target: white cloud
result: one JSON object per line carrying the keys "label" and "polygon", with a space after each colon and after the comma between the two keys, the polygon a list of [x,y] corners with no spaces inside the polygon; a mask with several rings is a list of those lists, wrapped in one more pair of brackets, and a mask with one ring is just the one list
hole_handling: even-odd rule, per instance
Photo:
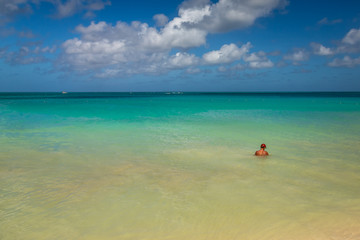
{"label": "white cloud", "polygon": [[360,52],[360,29],[351,29],[345,36],[341,41],[340,45],[338,46],[337,51],[339,53],[356,53]]}
{"label": "white cloud", "polygon": [[289,3],[285,0],[246,0],[242,1],[234,0],[220,0],[212,5],[210,1],[201,1],[197,0],[195,1],[188,1],[182,5],[179,11],[180,15],[185,15],[190,11],[198,17],[196,22],[191,22],[193,27],[200,28],[212,33],[224,32],[236,29],[239,29],[251,26],[257,18],[267,16],[276,8],[283,8]]}
{"label": "white cloud", "polygon": [[329,48],[326,47],[321,44],[316,43],[312,43],[310,44],[313,50],[313,53],[317,55],[324,56],[333,55],[334,53],[334,51]]}
{"label": "white cloud", "polygon": [[179,52],[172,56],[171,56],[167,62],[168,62],[168,67],[173,68],[182,68],[191,66],[195,66],[198,64],[199,60],[195,55],[191,54],[191,55],[185,52]]}
{"label": "white cloud", "polygon": [[343,22],[342,21],[342,19],[338,19],[330,20],[326,17],[325,17],[319,21],[318,22],[317,24],[320,25],[333,25],[339,23]]}
{"label": "white cloud", "polygon": [[[220,72],[235,71],[242,70],[248,68],[256,69],[265,68],[269,68],[274,67],[274,63],[269,59],[268,60],[266,52],[261,51],[254,53],[249,53],[249,50],[252,46],[250,41],[239,48],[234,44],[224,45],[218,50],[209,52],[203,55],[203,61],[205,65],[226,64],[237,62],[236,65],[228,67],[223,66],[219,66],[218,71]],[[243,61],[245,63],[241,63],[239,60]]]}
{"label": "white cloud", "polygon": [[[274,9],[284,5],[285,0],[256,0],[258,1],[248,0],[239,2],[235,0],[221,0],[215,4],[209,1],[197,0],[195,1],[187,1],[179,8],[179,17],[176,17],[165,25],[160,31],[154,28],[148,27],[148,25],[139,23],[144,29],[133,29],[143,36],[143,43],[148,47],[163,49],[170,49],[175,47],[184,48],[198,47],[206,43],[206,37],[209,32],[222,32],[245,27],[252,25],[257,18],[268,15]],[[155,15],[155,20],[161,20],[163,25],[166,16],[162,15]],[[95,24],[82,30],[92,31]],[[100,28],[107,23],[100,23],[95,25]],[[119,30],[115,28],[108,27],[108,30]]]}
{"label": "white cloud", "polygon": [[75,39],[67,40],[63,45],[67,54],[80,54],[84,53],[95,54],[107,54],[120,53],[124,51],[124,47],[125,45],[123,41],[110,41],[107,39],[103,39],[99,41],[94,42],[90,42],[82,41],[76,38]]}
{"label": "white cloud", "polygon": [[336,58],[331,62],[328,65],[332,67],[350,67],[348,68],[354,67],[358,65],[360,65],[360,57],[356,58],[352,58],[349,56],[344,56],[344,58],[342,59]]}
{"label": "white cloud", "polygon": [[[360,51],[360,29],[351,29],[338,43],[336,47],[332,48],[325,47],[324,45],[317,43],[312,43],[309,45],[313,48],[313,53],[317,55],[326,56],[337,54],[352,53],[359,53]],[[289,56],[287,56],[288,58],[289,60]]]}
{"label": "white cloud", "polygon": [[274,66],[274,63],[272,61],[268,60],[264,61],[258,61],[250,62],[249,65],[250,68],[270,68]]}
{"label": "white cloud", "polygon": [[207,53],[203,55],[203,59],[206,64],[217,64],[230,63],[241,59],[249,50],[252,47],[250,41],[239,48],[234,44],[230,44],[228,45],[226,44],[221,47],[220,50],[215,50]]}
{"label": "white cloud", "polygon": [[160,27],[165,26],[168,22],[169,20],[167,16],[163,14],[157,14],[153,16],[153,18],[156,22],[156,25]]}
{"label": "white cloud", "polygon": [[306,51],[302,49],[297,49],[299,50],[296,50],[292,53],[288,54],[284,56],[284,59],[287,60],[293,61],[294,64],[298,64],[298,62],[303,61],[304,61],[308,60],[309,56],[309,55]]}
{"label": "white cloud", "polygon": [[92,68],[97,68],[122,63],[128,61],[128,52],[126,52],[124,42],[120,41],[110,41],[106,39],[101,39],[103,40],[93,42],[89,41],[83,41],[76,38],[68,40],[64,43],[62,47],[64,48],[66,58],[64,59],[68,64],[72,65],[72,69],[84,71],[89,70]]}
{"label": "white cloud", "polygon": [[188,39],[188,41],[184,40],[181,44],[188,46],[197,46],[199,38],[193,39],[191,29],[176,29],[171,26],[177,23],[171,22],[162,29],[158,30],[140,22],[134,22],[130,24],[118,22],[114,26],[103,22],[97,23],[93,22],[87,27],[80,25],[75,29],[81,34],[81,38],[75,38],[67,40],[62,44],[63,52],[60,62],[66,69],[87,72],[95,71],[97,77],[110,77],[118,75],[126,75],[142,73],[160,73],[176,69],[196,68],[198,66],[203,65],[226,64],[241,60],[248,62],[247,66],[251,68],[258,68],[271,67],[274,65],[266,56],[264,52],[248,54],[251,47],[251,43],[247,43],[239,47],[234,44],[225,44],[218,50],[211,51],[202,55],[202,60],[198,57],[185,51],[181,51],[171,56],[169,54],[171,50],[177,47],[183,49],[174,40],[178,33],[170,37],[172,31],[183,31],[182,39]]}
{"label": "white cloud", "polygon": [[153,48],[163,50],[168,50],[174,48],[189,48],[196,47],[206,44],[206,37],[207,33],[203,30],[187,28],[182,28],[180,23],[174,20],[169,23],[162,29],[159,31],[154,28],[146,28],[142,34],[143,36],[143,43],[145,47],[149,48]]}
{"label": "white cloud", "polygon": [[[135,21],[129,24],[119,21],[114,25],[104,22],[92,23],[88,26],[79,25],[76,30],[81,36],[77,38],[69,39],[62,44],[63,53],[59,62],[68,69],[83,71],[96,71],[101,72],[102,76],[108,75],[146,73],[162,72],[171,69],[177,69],[191,67],[201,64],[215,64],[230,63],[241,59],[249,51],[250,43],[246,44],[239,48],[235,44],[223,45],[220,50],[212,51],[203,55],[202,62],[194,55],[186,53],[188,49],[201,46],[206,44],[206,38],[209,33],[218,33],[251,26],[257,18],[269,15],[277,8],[282,8],[287,4],[287,0],[246,0],[242,1],[234,0],[219,0],[216,4],[208,0],[191,0],[185,2],[179,7],[178,16],[169,21],[165,15],[159,14],[153,16],[158,28],[149,26],[148,24]],[[74,3],[70,4],[71,0],[68,4],[63,4],[64,8],[63,17],[75,9],[84,9],[87,5],[83,4],[82,7],[75,7]],[[263,66],[270,66],[268,59],[263,59],[258,63],[252,63],[252,67]],[[168,55],[174,48],[181,51],[172,57]],[[106,2],[100,1],[104,6]],[[98,6],[99,10],[102,4]]]}
{"label": "white cloud", "polygon": [[161,67],[172,68],[178,68],[196,64],[197,60],[194,55],[183,53],[179,53],[171,57],[168,56],[169,51],[175,47],[185,47],[197,45],[199,40],[198,35],[185,29],[180,37],[178,32],[171,36],[170,30],[159,30],[149,27],[146,23],[134,22],[130,24],[121,22],[117,22],[115,26],[110,25],[104,22],[95,23],[93,22],[87,27],[80,25],[76,29],[81,35],[81,39],[76,38],[65,41],[62,46],[64,51],[62,57],[61,62],[70,68],[75,70],[86,71],[107,67],[112,69],[115,65],[119,65],[118,68],[127,68],[126,71],[130,74],[129,69],[129,65],[135,66],[134,72],[151,72],[161,69]]}
{"label": "white cloud", "polygon": [[248,66],[251,68],[257,69],[262,68],[270,68],[274,66],[274,63],[270,60],[267,57],[265,52],[261,51],[260,52],[254,53],[252,53],[244,57],[244,61],[247,62],[248,62]]}
{"label": "white cloud", "polygon": [[343,43],[352,45],[359,44],[360,42],[360,29],[351,29],[342,40]]}
{"label": "white cloud", "polygon": [[261,58],[258,54],[254,53],[249,54],[251,55],[245,56],[244,60],[247,62],[250,62],[261,61]]}

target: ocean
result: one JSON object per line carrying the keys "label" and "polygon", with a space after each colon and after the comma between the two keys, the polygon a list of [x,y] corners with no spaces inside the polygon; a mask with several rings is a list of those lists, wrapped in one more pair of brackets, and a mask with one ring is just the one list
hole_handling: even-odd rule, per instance
{"label": "ocean", "polygon": [[[360,93],[194,93],[169,92],[157,93],[0,93],[0,240],[50,239],[103,240],[113,239],[130,240],[292,240],[345,240],[360,239]],[[263,142],[267,145],[268,157],[255,157],[254,153]]]}

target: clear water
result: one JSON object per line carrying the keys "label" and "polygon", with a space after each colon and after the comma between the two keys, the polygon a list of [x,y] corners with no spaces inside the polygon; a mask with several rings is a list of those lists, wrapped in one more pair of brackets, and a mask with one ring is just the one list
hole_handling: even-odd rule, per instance
{"label": "clear water", "polygon": [[[0,240],[51,239],[157,239],[179,239],[299,240],[360,239],[360,93],[306,94],[227,94],[103,93],[1,93],[0,98]],[[261,143],[266,143],[270,156],[266,158],[252,156]]]}

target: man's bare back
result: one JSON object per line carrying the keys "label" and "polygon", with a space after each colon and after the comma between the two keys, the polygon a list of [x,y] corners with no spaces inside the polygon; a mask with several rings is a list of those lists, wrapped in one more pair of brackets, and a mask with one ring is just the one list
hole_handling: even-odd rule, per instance
{"label": "man's bare back", "polygon": [[261,144],[260,149],[261,150],[256,151],[255,154],[257,156],[265,156],[269,155],[267,151],[265,151],[266,146],[265,144]]}

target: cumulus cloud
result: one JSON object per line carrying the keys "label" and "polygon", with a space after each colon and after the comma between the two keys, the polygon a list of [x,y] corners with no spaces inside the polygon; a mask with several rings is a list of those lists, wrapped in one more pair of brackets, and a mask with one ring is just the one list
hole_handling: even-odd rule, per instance
{"label": "cumulus cloud", "polygon": [[203,55],[203,59],[206,64],[217,64],[230,63],[241,59],[249,50],[252,47],[250,41],[239,48],[234,44],[230,44],[228,45],[226,44],[221,47],[220,50],[215,50],[207,53]]}
{"label": "cumulus cloud", "polygon": [[143,35],[144,46],[148,48],[152,48],[165,50],[173,48],[188,48],[197,47],[205,44],[206,40],[207,32],[200,29],[192,28],[182,28],[181,25],[180,19],[175,19],[170,22],[162,29],[158,31],[154,28],[150,28],[146,27],[142,33]]}
{"label": "cumulus cloud", "polygon": [[157,14],[153,16],[153,18],[156,22],[156,25],[160,27],[165,26],[168,22],[169,20],[167,16],[163,14]]}
{"label": "cumulus cloud", "polygon": [[[228,68],[224,66],[220,66],[217,71],[224,72],[229,70],[232,71],[237,70],[241,70],[247,68],[259,69],[262,68],[269,68],[274,67],[274,63],[268,58],[266,53],[262,51],[254,53],[249,53],[249,51],[252,46],[250,42],[249,42],[239,47],[234,44],[224,45],[218,50],[211,51],[203,55],[203,63],[206,65],[213,65],[230,64],[236,62],[238,63],[234,66]],[[243,63],[239,62],[242,61]]]}
{"label": "cumulus cloud", "polygon": [[324,56],[336,54],[352,53],[359,53],[360,51],[360,28],[358,29],[353,28],[349,30],[345,36],[339,41],[338,42],[336,47],[330,48],[326,47],[321,44],[317,43],[311,43],[310,46],[312,47],[314,55],[315,54]]}
{"label": "cumulus cloud", "polygon": [[247,62],[251,62],[260,61],[264,55],[264,52],[259,52],[261,53],[252,53],[244,57],[246,58],[244,60]]}
{"label": "cumulus cloud", "polygon": [[342,53],[356,53],[360,52],[360,28],[358,29],[351,29],[345,36],[341,41],[341,42],[337,49],[337,52]]}
{"label": "cumulus cloud", "polygon": [[[96,24],[92,23],[90,27],[78,27],[77,30],[81,33],[89,35],[91,31],[94,32],[95,28],[100,28],[101,32],[110,35],[106,31],[115,31],[113,35],[119,35],[125,29],[130,32],[135,32],[142,37],[143,45],[148,47],[160,49],[185,48],[197,47],[206,43],[206,37],[209,32],[222,32],[245,27],[251,25],[257,18],[265,16],[271,13],[274,9],[284,5],[285,0],[256,0],[258,1],[248,0],[239,2],[234,0],[221,0],[214,4],[209,1],[198,0],[188,1],[182,4],[179,10],[179,16],[170,21],[160,30],[150,27],[144,23],[131,24],[131,26],[125,26],[125,23],[118,23],[113,27],[103,22]],[[155,20],[160,20],[163,25],[166,17],[165,15],[155,15]]]}
{"label": "cumulus cloud", "polygon": [[180,68],[180,69],[185,67],[194,66],[198,64],[199,60],[195,55],[181,52],[177,52],[174,56],[171,56],[167,62],[168,66],[171,68]]}
{"label": "cumulus cloud", "polygon": [[[96,77],[110,77],[120,75],[128,75],[142,73],[160,73],[176,69],[196,68],[197,66],[204,65],[229,64],[239,60],[245,60],[250,68],[257,68],[272,67],[274,64],[267,58],[265,53],[261,52],[249,54],[251,43],[249,42],[239,47],[234,44],[225,44],[218,50],[211,51],[203,55],[201,59],[193,54],[187,53],[186,48],[198,46],[203,33],[194,33],[192,29],[176,29],[172,26],[177,22],[173,20],[167,24],[163,29],[158,29],[151,27],[144,23],[134,22],[130,24],[119,22],[113,25],[102,22],[97,23],[93,22],[88,26],[79,25],[75,30],[81,34],[81,38],[75,38],[67,40],[62,44],[63,52],[59,62],[65,68],[82,72],[86,72],[97,71]],[[174,48],[178,48],[180,51],[173,55],[168,55]],[[180,37],[176,31],[181,31]]]}
{"label": "cumulus cloud", "polygon": [[250,62],[249,64],[250,68],[270,68],[274,66],[274,63],[272,61],[268,60],[264,61],[258,61]]}
{"label": "cumulus cloud", "polygon": [[270,60],[267,57],[265,52],[261,51],[257,53],[252,53],[244,58],[245,61],[248,62],[248,66],[251,68],[257,69],[262,68],[270,68],[274,66],[274,63]]}
{"label": "cumulus cloud", "polygon": [[[198,47],[206,44],[206,38],[209,33],[218,33],[251,26],[259,18],[271,14],[274,10],[283,8],[287,5],[287,0],[246,0],[242,1],[234,0],[220,0],[215,3],[209,0],[189,0],[180,5],[177,17],[169,21],[165,15],[159,14],[154,16],[157,28],[144,23],[134,21],[130,24],[119,21],[114,25],[104,22],[92,23],[88,26],[79,25],[75,30],[82,35],[78,38],[69,39],[62,44],[63,52],[58,62],[67,69],[83,71],[98,71],[103,76],[112,76],[124,74],[151,73],[165,71],[170,69],[193,68],[200,64],[208,65],[229,63],[239,60],[247,54],[251,46],[249,42],[239,48],[234,44],[224,45],[220,50],[212,51],[203,55],[202,59],[186,52],[191,48]],[[263,67],[270,67],[271,61],[267,59],[263,58],[258,61],[249,61],[249,66],[256,68]],[[172,56],[168,54],[175,49],[179,52]],[[68,10],[61,15],[65,16],[67,12],[72,13]]]}
{"label": "cumulus cloud", "polygon": [[360,29],[351,29],[342,40],[343,43],[352,45],[359,44],[360,42]]}
{"label": "cumulus cloud", "polygon": [[333,55],[334,53],[334,51],[329,48],[326,47],[321,44],[315,43],[311,43],[310,46],[312,47],[313,51],[314,54],[317,55],[324,56]]}
{"label": "cumulus cloud", "polygon": [[71,64],[73,69],[85,71],[90,68],[106,66],[127,61],[127,57],[124,48],[125,44],[121,41],[110,41],[106,39],[99,41],[93,42],[83,41],[76,38],[67,41],[62,45],[65,50],[66,58],[68,64]]}
{"label": "cumulus cloud", "polygon": [[[321,44],[317,43],[311,43],[310,45],[312,48],[314,54],[322,56],[338,55],[349,54],[355,54],[360,52],[360,29],[353,28],[349,30],[345,36],[338,43],[336,47],[330,48],[326,47]],[[331,67],[346,67],[351,68],[360,65],[360,57],[354,58],[348,55],[346,55],[341,58],[336,58],[331,61],[327,65]],[[299,54],[299,58],[301,58],[300,56]]]}
{"label": "cumulus cloud", "polygon": [[285,61],[286,60],[289,60],[293,62],[294,65],[299,64],[299,62],[308,60],[309,56],[308,52],[306,50],[302,49],[297,49],[299,50],[295,50],[291,53],[284,56]]}
{"label": "cumulus cloud", "polygon": [[244,28],[253,25],[256,19],[266,16],[272,13],[273,10],[285,7],[288,2],[285,0],[245,0],[241,1],[235,0],[220,0],[216,3],[212,3],[209,1],[195,0],[185,2],[180,8],[179,13],[180,17],[191,15],[198,20],[192,22],[188,22],[187,26],[200,28],[212,33],[226,32],[231,30]]}
{"label": "cumulus cloud", "polygon": [[[282,9],[288,4],[287,0],[220,0],[215,3],[210,0],[189,0],[182,3],[179,7],[178,16],[170,20],[163,14],[158,14],[153,17],[156,23],[156,27],[140,22],[125,23],[120,21],[115,24],[111,24],[104,22],[91,22],[89,26],[78,25],[75,30],[81,36],[64,41],[61,46],[62,51],[56,65],[62,69],[93,73],[96,77],[114,77],[126,74],[149,73],[156,73],[178,69],[188,69],[188,72],[197,72],[200,65],[230,64],[236,61],[244,61],[246,67],[255,68],[270,67],[274,64],[261,52],[250,54],[251,43],[239,47],[234,44],[225,44],[219,50],[211,51],[199,57],[188,53],[189,49],[205,45],[208,34],[213,33],[219,33],[248,27],[254,24],[256,19],[270,15],[277,9]],[[41,3],[53,4],[55,11],[54,17],[63,18],[79,13],[83,13],[89,17],[93,16],[94,12],[102,9],[111,4],[110,0],[0,0],[0,24],[10,21],[19,14],[30,14],[39,7]],[[1,55],[9,62],[23,64],[29,64],[44,61],[46,53],[50,53],[52,48],[46,47],[25,47],[15,51],[7,51]]]}
{"label": "cumulus cloud", "polygon": [[154,33],[161,35],[160,31],[150,27],[146,24],[138,22],[134,22],[130,24],[119,22],[115,26],[102,22],[96,23],[92,22],[87,28],[81,25],[75,29],[82,35],[81,39],[77,38],[67,40],[62,45],[63,53],[59,61],[60,64],[70,70],[75,70],[83,72],[90,71],[98,71],[96,77],[114,77],[118,75],[128,75],[142,73],[159,73],[175,69],[179,69],[196,66],[199,62],[199,58],[192,54],[182,51],[180,51],[173,55],[168,54],[178,44],[170,38],[158,39],[157,41],[162,42],[162,45],[153,44],[149,42]]}
{"label": "cumulus cloud", "polygon": [[[114,26],[103,22],[96,23],[92,22],[87,28],[81,25],[75,29],[82,35],[82,39],[76,38],[67,40],[62,45],[64,51],[62,57],[62,62],[66,64],[73,69],[84,71],[91,69],[116,65],[120,68],[128,67],[129,64],[142,65],[135,68],[140,71],[152,72],[165,64],[169,68],[173,68],[184,67],[196,63],[196,58],[192,55],[184,53],[179,53],[173,56],[168,55],[169,51],[176,47],[180,48],[198,45],[198,39],[192,40],[193,32],[187,33],[185,31],[181,38],[177,39],[173,36],[168,36],[165,30],[161,31],[151,27],[144,23],[134,22],[130,24],[119,22]],[[163,63],[168,60],[167,64]],[[175,33],[176,36],[180,33]]]}
{"label": "cumulus cloud", "polygon": [[328,63],[329,66],[334,67],[347,67],[349,68],[354,67],[358,65],[360,65],[360,57],[356,58],[352,58],[349,56],[345,56],[341,59],[339,58],[335,58],[332,62]]}

